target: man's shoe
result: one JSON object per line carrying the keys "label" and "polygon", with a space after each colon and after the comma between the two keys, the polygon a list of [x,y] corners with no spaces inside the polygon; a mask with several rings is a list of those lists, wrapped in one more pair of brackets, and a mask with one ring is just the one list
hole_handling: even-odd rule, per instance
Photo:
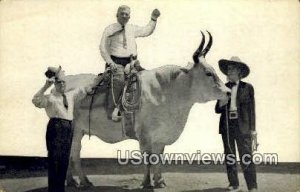
{"label": "man's shoe", "polygon": [[240,191],[238,186],[228,186],[226,190],[226,191],[235,192],[236,192]]}

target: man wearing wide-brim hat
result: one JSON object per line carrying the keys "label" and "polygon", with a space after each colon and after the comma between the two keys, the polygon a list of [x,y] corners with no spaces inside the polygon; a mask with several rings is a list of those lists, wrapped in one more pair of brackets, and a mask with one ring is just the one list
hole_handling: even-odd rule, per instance
{"label": "man wearing wide-brim hat", "polygon": [[218,100],[215,109],[216,113],[221,113],[219,128],[219,132],[222,136],[224,151],[226,158],[225,159],[229,184],[228,191],[239,191],[239,183],[237,169],[236,152],[235,143],[236,141],[242,168],[247,185],[249,191],[257,191],[256,172],[255,166],[252,160],[253,149],[252,146],[253,139],[256,135],[255,122],[255,106],[254,89],[252,85],[241,80],[249,75],[250,71],[249,67],[237,57],[232,57],[228,60],[222,58],[219,62],[219,68],[227,77],[228,81],[225,85],[231,89],[231,93],[226,100]]}
{"label": "man wearing wide-brim hat", "polygon": [[[46,143],[48,154],[48,192],[63,192],[65,191],[64,187],[69,160],[73,131],[72,120],[73,122],[73,113],[75,101],[77,99],[83,98],[89,91],[93,85],[90,87],[77,88],[66,92],[66,84],[64,72],[60,66],[58,67],[49,67],[45,74],[47,78],[46,82],[42,88],[34,95],[32,101],[35,106],[39,108],[44,108],[50,119],[47,126],[46,139]],[[54,84],[55,88],[50,94],[43,94]]]}

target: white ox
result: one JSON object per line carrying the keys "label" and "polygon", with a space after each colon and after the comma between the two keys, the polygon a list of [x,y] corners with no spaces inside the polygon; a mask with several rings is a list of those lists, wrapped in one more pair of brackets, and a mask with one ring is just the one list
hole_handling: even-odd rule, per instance
{"label": "white ox", "polygon": [[[136,121],[135,126],[136,136],[140,147],[141,153],[154,154],[162,154],[166,145],[170,145],[178,139],[184,129],[188,116],[190,110],[194,103],[202,103],[213,100],[224,98],[228,90],[217,76],[212,68],[205,62],[205,56],[212,44],[212,38],[209,33],[209,41],[205,49],[203,49],[205,40],[202,31],[202,41],[199,47],[196,51],[193,57],[194,63],[190,64],[185,68],[173,65],[164,66],[156,69],[143,71],[138,75],[141,82],[141,104],[140,111],[136,113]],[[89,125],[90,127],[90,134],[98,137],[105,142],[110,143],[116,143],[128,139],[123,133],[121,124],[108,120],[105,108],[105,94],[94,97],[93,107],[92,111],[89,111],[90,100],[86,98],[82,101],[81,105],[77,104],[75,111],[74,128],[74,134],[70,162],[71,167],[75,169],[79,176],[81,186],[88,186],[92,185],[82,170],[80,157],[81,143],[82,138],[85,134],[89,134]],[[146,188],[151,187],[150,166],[153,172],[154,187],[164,187],[165,183],[162,176],[160,168],[160,164],[152,165],[145,165],[144,177],[142,185]],[[92,83],[97,75],[86,74],[67,76],[67,88],[71,89],[77,86],[84,86]],[[71,185],[75,183],[70,168],[68,172],[67,183]]]}

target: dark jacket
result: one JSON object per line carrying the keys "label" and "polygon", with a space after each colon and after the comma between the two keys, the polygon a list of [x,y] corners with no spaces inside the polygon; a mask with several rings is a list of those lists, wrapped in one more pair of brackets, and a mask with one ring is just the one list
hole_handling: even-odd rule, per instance
{"label": "dark jacket", "polygon": [[[250,131],[255,131],[255,107],[254,90],[252,85],[248,83],[241,81],[240,81],[238,86],[237,95],[237,102],[236,100],[238,114],[239,116],[238,120],[240,132],[243,134],[249,134],[252,132]],[[219,99],[218,101],[215,108],[215,112],[217,113],[221,113],[220,121],[219,126],[219,134],[226,133],[226,107],[227,105],[228,112],[229,110],[230,102],[226,105],[219,107],[219,101],[220,103]],[[228,83],[226,83],[227,88],[228,87]]]}

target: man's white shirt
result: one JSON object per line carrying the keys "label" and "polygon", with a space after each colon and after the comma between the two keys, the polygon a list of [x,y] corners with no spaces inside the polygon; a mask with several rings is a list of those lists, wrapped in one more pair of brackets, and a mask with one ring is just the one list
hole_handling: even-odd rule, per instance
{"label": "man's white shirt", "polygon": [[69,120],[73,120],[74,105],[76,101],[81,99],[82,98],[87,94],[85,88],[79,88],[72,90],[65,93],[68,104],[68,108],[65,107],[63,101],[63,95],[54,91],[51,93],[46,95],[37,93],[33,98],[32,101],[36,107],[41,108],[45,108],[45,110],[49,118],[59,118]]}
{"label": "man's white shirt", "polygon": [[130,55],[134,55],[133,56],[137,55],[137,47],[136,43],[135,38],[140,37],[145,37],[151,35],[155,29],[156,23],[155,21],[150,20],[150,21],[147,25],[143,27],[135,25],[130,24],[126,24],[124,27],[125,31],[126,45],[128,45],[124,47],[124,31],[122,31],[122,25],[118,23],[115,23],[106,27],[106,28],[103,33],[100,45],[100,52],[104,60],[108,63],[112,63],[111,57],[110,56],[112,55],[118,57],[130,57]]}
{"label": "man's white shirt", "polygon": [[237,92],[239,84],[239,80],[238,82],[237,80],[236,85],[233,86],[231,90],[231,96],[230,109],[228,110],[232,111],[236,111],[237,109],[236,101],[237,97]]}

